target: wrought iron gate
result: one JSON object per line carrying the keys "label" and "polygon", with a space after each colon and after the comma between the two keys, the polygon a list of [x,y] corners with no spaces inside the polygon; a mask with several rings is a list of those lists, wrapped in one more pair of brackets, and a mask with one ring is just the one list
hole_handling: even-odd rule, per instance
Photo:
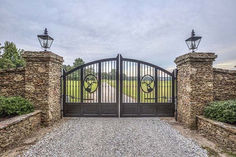
{"label": "wrought iron gate", "polygon": [[124,116],[174,116],[175,106],[176,89],[174,73],[171,73],[164,69],[149,63],[133,59],[123,58],[120,54],[115,58],[104,59],[88,63],[73,69],[67,72],[63,71],[63,116],[70,116]]}

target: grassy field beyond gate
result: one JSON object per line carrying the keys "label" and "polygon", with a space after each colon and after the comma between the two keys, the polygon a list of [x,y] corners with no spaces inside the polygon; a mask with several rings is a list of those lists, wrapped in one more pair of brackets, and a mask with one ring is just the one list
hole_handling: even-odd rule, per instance
{"label": "grassy field beyond gate", "polygon": [[[171,102],[172,94],[172,82],[173,81],[170,80],[166,81],[158,81],[157,84],[157,90],[158,102],[160,103],[164,103]],[[81,81],[75,80],[67,80],[66,95],[70,98],[70,102],[81,102]],[[123,94],[124,94],[130,97],[136,101],[137,101],[138,91],[137,93],[138,89],[137,81],[125,80],[123,80]],[[140,88],[140,100],[141,102],[154,103],[155,101],[155,89],[154,89],[149,93],[144,93]],[[115,80],[107,80],[103,79],[101,83],[106,83],[110,85],[111,87],[116,88],[116,84]],[[83,88],[83,98],[86,99],[90,99],[93,95],[89,93]],[[92,85],[91,91],[96,90],[96,85]],[[85,81],[83,86],[87,86]],[[145,87],[146,86],[142,87],[145,88]],[[94,91],[93,96],[95,92]]]}

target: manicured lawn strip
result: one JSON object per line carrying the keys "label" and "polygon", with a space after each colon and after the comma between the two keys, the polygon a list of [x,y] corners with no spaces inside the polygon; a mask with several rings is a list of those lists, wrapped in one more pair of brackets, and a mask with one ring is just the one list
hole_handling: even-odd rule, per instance
{"label": "manicured lawn strip", "polygon": [[[171,98],[172,92],[172,82],[170,81],[158,81],[158,102],[168,102],[167,97],[168,95],[168,98]],[[128,96],[131,97],[136,100],[137,98],[137,81],[123,80],[123,93]],[[140,89],[141,93],[140,91],[141,102],[149,102],[154,103],[155,101],[155,99],[144,99],[147,98],[155,98],[154,92],[155,94],[155,89],[150,93],[147,94],[145,93]],[[111,80],[114,81],[113,83],[109,82],[106,80],[107,83],[112,86],[115,87],[115,80]],[[136,90],[133,90],[134,89]]]}
{"label": "manicured lawn strip", "polygon": [[[66,95],[70,98],[70,102],[81,102],[81,81],[75,80],[67,80]],[[92,94],[88,93],[83,87],[83,99],[92,99]],[[92,91],[97,87],[92,86]],[[85,81],[84,83],[86,83]]]}
{"label": "manicured lawn strip", "polygon": [[[81,102],[81,94],[80,96],[81,90],[81,81],[75,80],[67,80],[67,91],[66,95],[70,97],[70,102]],[[167,95],[169,99],[170,97],[171,99],[172,92],[172,88],[171,86],[172,82],[170,81],[158,81],[158,101],[159,103],[163,102],[168,102]],[[136,100],[137,103],[137,81],[125,80],[123,80],[123,93],[128,96]],[[155,89],[150,93],[145,93],[140,89],[141,92],[140,93],[141,100],[139,101],[143,102],[154,103],[155,101],[156,100],[151,98],[155,98]],[[116,88],[116,80],[107,80],[103,79],[102,82],[106,82],[111,86],[115,88]],[[83,95],[84,99],[89,99],[91,98],[91,94],[90,94],[83,89]],[[146,98],[150,98],[151,99],[146,99]],[[94,88],[93,86],[92,91]]]}

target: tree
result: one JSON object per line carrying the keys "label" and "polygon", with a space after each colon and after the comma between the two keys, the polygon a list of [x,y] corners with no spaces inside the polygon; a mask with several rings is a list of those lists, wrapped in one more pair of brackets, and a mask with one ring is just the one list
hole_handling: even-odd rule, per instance
{"label": "tree", "polygon": [[76,58],[73,63],[73,66],[69,65],[63,65],[63,69],[67,70],[65,71],[70,71],[72,69],[84,64],[85,63],[82,58]]}
{"label": "tree", "polygon": [[0,47],[0,50],[4,50],[2,51],[0,51],[2,55],[1,54],[0,61],[0,69],[5,69],[12,68],[23,67],[25,65],[25,61],[23,60],[22,56],[21,56],[24,51],[23,49],[17,49],[15,44],[12,42],[7,41],[5,42],[3,47]]}
{"label": "tree", "polygon": [[85,63],[82,58],[76,58],[73,64],[73,68],[75,68],[79,66],[84,64]]}
{"label": "tree", "polygon": [[69,65],[63,65],[63,69],[67,70],[65,71],[69,71],[73,68]]}

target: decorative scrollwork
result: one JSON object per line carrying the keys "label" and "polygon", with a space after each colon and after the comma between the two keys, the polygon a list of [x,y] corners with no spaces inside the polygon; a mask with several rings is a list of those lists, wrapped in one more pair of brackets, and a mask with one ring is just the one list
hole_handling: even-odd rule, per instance
{"label": "decorative scrollwork", "polygon": [[89,74],[85,76],[84,81],[84,89],[89,93],[94,93],[97,89],[98,88],[98,84],[97,77],[96,76],[92,74]]}
{"label": "decorative scrollwork", "polygon": [[141,79],[141,88],[144,93],[149,93],[153,91],[154,87],[154,78],[150,75],[144,75]]}

